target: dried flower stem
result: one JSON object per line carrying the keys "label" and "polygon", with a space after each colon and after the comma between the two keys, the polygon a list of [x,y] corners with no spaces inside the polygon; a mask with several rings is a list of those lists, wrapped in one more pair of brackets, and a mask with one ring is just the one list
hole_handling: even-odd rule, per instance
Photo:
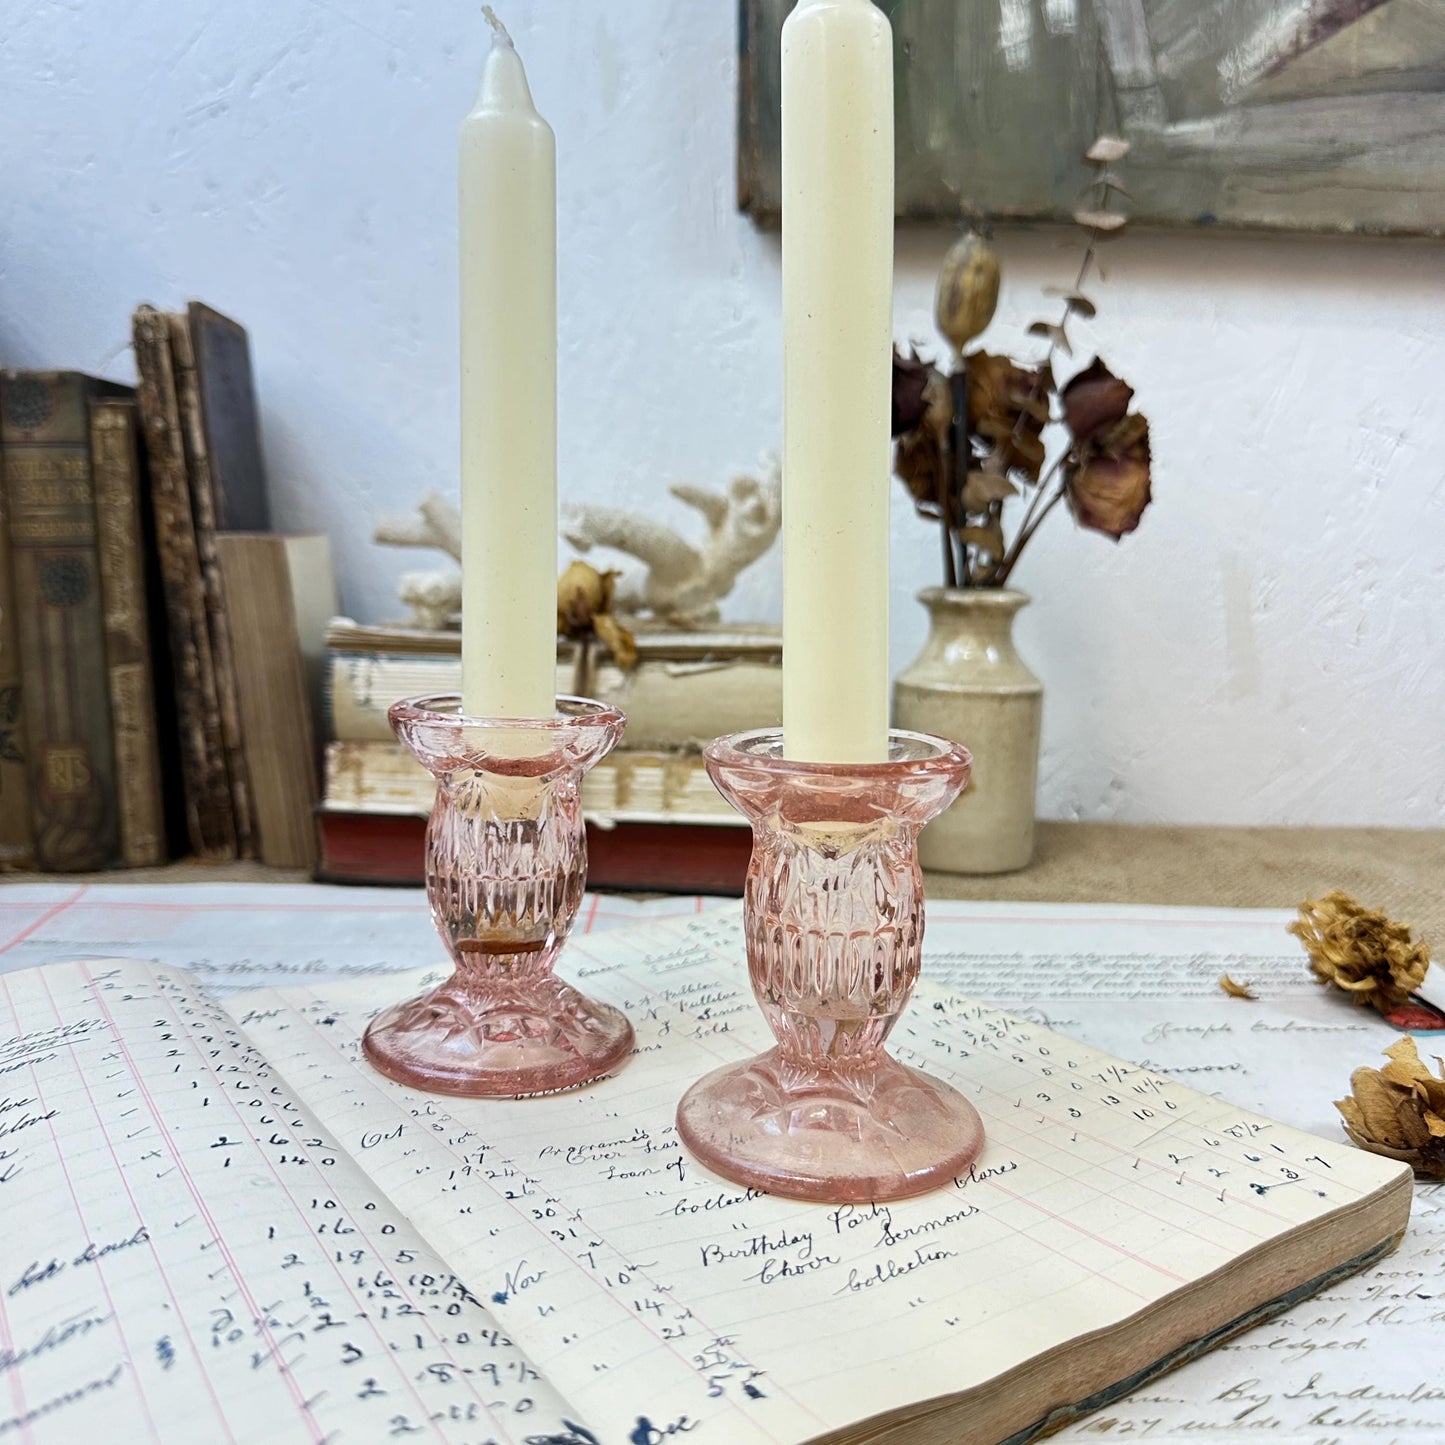
{"label": "dried flower stem", "polygon": [[592,639],[589,635],[576,640],[574,657],[572,689],[575,696],[584,697],[590,696]]}
{"label": "dried flower stem", "polygon": [[[1087,241],[1071,294],[1066,298],[1058,327],[1051,332],[1048,350],[1039,368],[1029,399],[1031,406],[1041,401],[1045,377],[1052,374],[1052,365],[1068,321],[1076,309],[1074,294],[1080,293],[1091,268],[1096,262],[1100,228],[1093,226],[1087,228]],[[1046,515],[1063,495],[1062,487],[1051,498],[1032,526],[1028,525],[1034,508],[1043,492],[1045,483],[1041,479],[1014,540],[996,566],[993,580],[998,587],[1005,584],[1024,547]],[[1099,209],[1108,209],[1112,193],[1105,179],[1107,164],[1095,161],[1095,177],[1089,186],[1099,192]],[[1021,436],[1027,412],[1021,410],[1011,441],[1016,445]],[[1058,468],[1056,463],[1050,474]]]}
{"label": "dried flower stem", "polygon": [[[1004,586],[1023,549],[1040,524],[1065,493],[1062,486],[1054,493],[1031,527],[1030,520],[1036,506],[1045,489],[1046,479],[1041,479],[1013,541],[998,564],[994,576],[995,585]],[[1051,334],[1049,347],[1030,395],[1030,403],[1035,404],[1040,400],[1045,376],[1050,374],[1061,334],[1076,307],[1071,295],[1065,302],[1058,330]],[[1075,292],[1080,291],[1096,258],[1097,241],[1100,233],[1097,228],[1089,228],[1087,244],[1073,288]],[[1021,434],[1026,412],[1021,412],[1015,427],[1013,440],[1016,444]],[[1051,476],[1059,469],[1057,460],[1047,475]],[[1106,187],[1104,204],[1108,204]]]}
{"label": "dried flower stem", "polygon": [[[957,367],[949,380],[953,401],[953,416],[950,429],[950,459],[953,476],[953,490],[962,505],[963,489],[971,458],[967,422],[967,361],[960,354]],[[944,512],[945,548],[951,553],[946,571],[950,577],[956,577],[965,588],[972,585],[968,547],[958,538],[958,528],[949,505]],[[957,570],[953,565],[951,550],[956,544],[958,552]]]}

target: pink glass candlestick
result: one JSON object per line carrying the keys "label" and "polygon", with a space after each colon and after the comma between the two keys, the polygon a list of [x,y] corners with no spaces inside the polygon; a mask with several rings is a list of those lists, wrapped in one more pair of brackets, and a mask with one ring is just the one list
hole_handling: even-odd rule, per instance
{"label": "pink glass candlestick", "polygon": [[983,1146],[983,1126],[976,1111],[956,1090],[890,1058],[883,1046],[919,977],[924,920],[923,882],[917,855],[917,832],[961,791],[970,773],[970,756],[961,746],[919,733],[892,731],[888,761],[874,764],[817,764],[783,758],[781,730],[769,729],[718,739],[705,750],[708,772],[723,795],[752,822],[754,838],[744,897],[744,922],[751,987],[778,1041],[766,1054],[707,1074],[684,1095],[676,1115],[681,1140],[704,1164],[736,1183],[791,1197],[837,1203],[891,1200],[927,1191],[962,1173]]}
{"label": "pink glass candlestick", "polygon": [[378,1070],[403,1083],[440,1094],[508,1096],[576,1086],[617,1068],[631,1053],[634,1031],[621,1011],[589,999],[553,975],[554,962],[574,922],[585,886],[588,857],[579,797],[583,775],[617,743],[626,721],[618,710],[578,697],[559,697],[554,718],[531,720],[493,720],[461,715],[457,696],[435,696],[396,703],[388,715],[398,737],[431,772],[439,784],[426,835],[426,889],[433,919],[454,964],[454,973],[436,988],[378,1014],[364,1034],[363,1054]]}

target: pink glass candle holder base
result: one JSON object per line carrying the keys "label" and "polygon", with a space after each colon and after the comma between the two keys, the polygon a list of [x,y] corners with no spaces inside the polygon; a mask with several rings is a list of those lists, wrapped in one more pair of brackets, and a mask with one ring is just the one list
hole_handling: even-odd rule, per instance
{"label": "pink glass candle holder base", "polygon": [[925,1192],[961,1174],[981,1150],[985,1133],[977,1112],[955,1089],[891,1058],[883,1048],[919,977],[924,920],[922,876],[917,857],[917,832],[961,791],[969,776],[970,755],[956,744],[917,733],[891,732],[888,761],[874,764],[815,764],[783,758],[781,731],[768,729],[716,740],[706,751],[708,771],[721,793],[752,822],[754,838],[744,897],[744,928],[751,985],[778,1043],[757,1058],[715,1070],[693,1086],[678,1105],[677,1124],[682,1143],[709,1168],[736,1183],[791,1197],[834,1203],[885,1201]]}
{"label": "pink glass candle holder base", "polygon": [[407,1085],[436,1093],[496,1097],[557,1090],[580,1085],[618,1068],[631,1054],[634,1031],[621,1011],[592,1000],[553,975],[554,964],[575,919],[585,887],[587,864],[580,796],[581,778],[619,740],[626,720],[618,710],[585,699],[561,697],[553,719],[501,721],[464,716],[456,696],[437,696],[398,702],[389,712],[395,733],[437,779],[437,794],[427,828],[425,880],[432,918],[453,961],[454,973],[435,989],[385,1010],[372,1021],[363,1038],[363,1055],[377,1070]]}

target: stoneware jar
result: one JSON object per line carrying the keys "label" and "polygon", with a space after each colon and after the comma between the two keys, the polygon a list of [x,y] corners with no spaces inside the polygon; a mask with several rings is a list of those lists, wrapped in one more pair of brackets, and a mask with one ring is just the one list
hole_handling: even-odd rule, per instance
{"label": "stoneware jar", "polygon": [[945,737],[967,746],[973,757],[972,779],[966,791],[922,832],[918,850],[924,869],[967,874],[1001,873],[1024,868],[1032,858],[1043,686],[1018,656],[1012,637],[1013,619],[1030,598],[1015,590],[927,588],[918,597],[930,613],[930,633],[920,654],[895,682],[894,714],[897,727]]}

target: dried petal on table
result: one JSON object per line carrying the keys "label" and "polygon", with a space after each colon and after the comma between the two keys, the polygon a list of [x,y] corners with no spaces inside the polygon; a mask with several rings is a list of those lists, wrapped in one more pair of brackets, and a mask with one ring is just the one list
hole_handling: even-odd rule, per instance
{"label": "dried petal on table", "polygon": [[1445,1063],[1435,1060],[1443,1075],[1433,1074],[1419,1057],[1415,1039],[1406,1037],[1385,1051],[1390,1061],[1383,1069],[1359,1068],[1351,1075],[1351,1097],[1336,1101],[1347,1135],[1361,1148],[1409,1163],[1418,1174],[1445,1179]]}

